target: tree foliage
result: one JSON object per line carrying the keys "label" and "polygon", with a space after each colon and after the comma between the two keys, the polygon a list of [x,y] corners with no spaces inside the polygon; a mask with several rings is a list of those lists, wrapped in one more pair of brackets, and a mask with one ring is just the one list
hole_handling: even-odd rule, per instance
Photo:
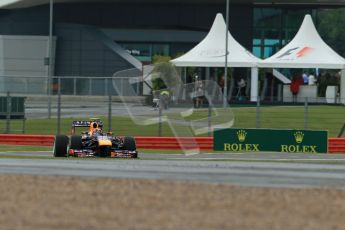
{"label": "tree foliage", "polygon": [[319,23],[318,30],[320,34],[320,35],[329,46],[333,49],[340,55],[344,57],[345,55],[345,8],[341,8],[339,9],[325,10],[320,12],[319,17]]}
{"label": "tree foliage", "polygon": [[157,90],[170,88],[175,87],[178,83],[179,76],[177,71],[175,67],[170,63],[171,57],[167,56],[165,56],[155,55],[153,58],[154,68],[152,72],[152,80],[153,90]]}
{"label": "tree foliage", "polygon": [[[341,56],[345,57],[345,8],[338,8],[340,9],[325,10],[320,12],[318,20],[319,21],[318,30],[320,35],[327,44],[335,51]],[[318,91],[319,96],[325,96],[327,86],[332,85],[340,86],[340,77],[337,71],[332,71],[328,70],[328,71],[324,73],[319,76],[318,83],[319,88]]]}

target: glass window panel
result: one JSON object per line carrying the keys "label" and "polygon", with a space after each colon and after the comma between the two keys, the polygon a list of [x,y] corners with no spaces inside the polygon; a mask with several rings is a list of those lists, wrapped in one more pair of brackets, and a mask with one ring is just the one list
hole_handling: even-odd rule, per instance
{"label": "glass window panel", "polygon": [[129,43],[122,43],[121,45],[127,52],[141,61],[151,61],[152,51],[151,52],[152,46],[151,44]]}
{"label": "glass window panel", "polygon": [[284,39],[282,41],[282,46],[286,46],[284,45],[288,44],[289,41],[288,41]]}
{"label": "glass window panel", "polygon": [[253,39],[253,45],[261,45],[261,39]]}
{"label": "glass window panel", "polygon": [[264,57],[262,58],[266,58],[272,56],[274,54],[274,50],[273,47],[272,47],[266,46],[268,47],[264,47]]}
{"label": "glass window panel", "polygon": [[151,62],[152,61],[152,57],[150,56],[144,56],[146,57],[142,56],[136,56],[137,59],[143,62]]}
{"label": "glass window panel", "polygon": [[285,28],[293,28],[291,29],[299,28],[302,23],[303,20],[305,15],[311,13],[311,10],[307,9],[299,10],[293,9],[286,11],[283,18]]}
{"label": "glass window panel", "polygon": [[254,46],[252,50],[252,53],[257,57],[261,58],[261,47],[259,46]]}
{"label": "glass window panel", "polygon": [[273,45],[279,46],[280,42],[280,40],[278,39],[265,39],[264,41],[264,45],[266,45],[275,46]]}
{"label": "glass window panel", "polygon": [[286,44],[290,42],[293,39],[297,32],[297,30],[288,29],[286,30],[285,30],[282,42],[282,44]]}
{"label": "glass window panel", "polygon": [[142,43],[119,43],[127,52],[139,60],[143,62],[151,62],[154,55],[161,55],[166,56],[170,54],[169,49],[170,51],[170,47],[169,44],[162,44]]}
{"label": "glass window panel", "polygon": [[281,9],[271,8],[255,8],[254,11],[254,27],[258,27],[275,28],[280,28],[281,26]]}
{"label": "glass window panel", "polygon": [[278,30],[265,30],[264,33],[264,38],[267,39],[280,39],[280,31]]}
{"label": "glass window panel", "polygon": [[[254,8],[253,17],[253,45],[252,50],[255,55],[259,57],[266,58],[274,54],[293,39],[297,32],[304,18],[305,14],[310,14],[316,16],[321,9],[313,9],[299,8],[299,9],[292,7],[282,7],[281,9],[266,7],[261,8]],[[317,22],[314,17],[314,21],[317,26]]]}
{"label": "glass window panel", "polygon": [[169,55],[169,45],[165,44],[154,44],[153,47],[152,55],[161,55],[165,56]]}

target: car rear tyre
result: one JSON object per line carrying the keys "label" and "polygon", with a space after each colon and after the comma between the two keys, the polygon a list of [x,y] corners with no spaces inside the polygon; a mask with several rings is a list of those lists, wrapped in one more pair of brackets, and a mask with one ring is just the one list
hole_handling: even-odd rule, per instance
{"label": "car rear tyre", "polygon": [[136,150],[136,143],[134,138],[132,137],[124,137],[123,149],[126,150],[132,151]]}
{"label": "car rear tyre", "polygon": [[67,151],[68,141],[68,137],[64,135],[58,135],[55,137],[54,148],[54,157],[67,157]]}
{"label": "car rear tyre", "polygon": [[77,135],[75,135],[71,136],[70,150],[71,149],[78,149],[78,150],[82,149],[82,140],[81,136]]}

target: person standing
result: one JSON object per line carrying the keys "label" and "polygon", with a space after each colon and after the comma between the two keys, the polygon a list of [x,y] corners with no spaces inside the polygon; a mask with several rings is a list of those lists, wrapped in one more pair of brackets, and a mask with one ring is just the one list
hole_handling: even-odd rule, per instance
{"label": "person standing", "polygon": [[218,84],[221,89],[221,92],[224,93],[224,89],[225,81],[224,75],[223,74],[219,80]]}
{"label": "person standing", "polygon": [[314,75],[312,74],[314,73],[311,73],[308,78],[308,85],[314,85],[316,80]]}
{"label": "person standing", "polygon": [[241,79],[237,82],[238,91],[236,97],[237,95],[238,100],[243,100],[244,96],[245,96],[245,92],[246,82],[243,78],[239,78]]}
{"label": "person standing", "polygon": [[300,85],[303,85],[304,84],[304,80],[302,76],[298,75],[295,75],[292,80],[290,86],[290,90],[293,96],[292,99],[292,100],[295,104],[297,101],[297,95],[299,91]]}
{"label": "person standing", "polygon": [[303,73],[302,78],[303,76],[303,81],[305,85],[308,85],[309,81],[309,76],[305,73]]}
{"label": "person standing", "polygon": [[163,109],[167,110],[169,108],[170,96],[170,92],[167,90],[165,89],[161,91],[160,94],[160,101],[162,108]]}
{"label": "person standing", "polygon": [[202,81],[198,79],[195,82],[195,108],[200,108],[202,106],[204,97],[204,86]]}

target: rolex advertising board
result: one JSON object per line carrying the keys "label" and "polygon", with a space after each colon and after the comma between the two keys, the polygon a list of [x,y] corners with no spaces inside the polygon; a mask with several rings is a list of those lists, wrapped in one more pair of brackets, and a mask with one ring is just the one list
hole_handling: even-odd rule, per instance
{"label": "rolex advertising board", "polygon": [[214,150],[218,151],[239,152],[255,152],[264,151],[283,152],[316,153],[327,153],[328,145],[328,131],[298,130],[288,130],[266,129],[237,129],[233,128],[231,129],[222,129],[214,131]]}

